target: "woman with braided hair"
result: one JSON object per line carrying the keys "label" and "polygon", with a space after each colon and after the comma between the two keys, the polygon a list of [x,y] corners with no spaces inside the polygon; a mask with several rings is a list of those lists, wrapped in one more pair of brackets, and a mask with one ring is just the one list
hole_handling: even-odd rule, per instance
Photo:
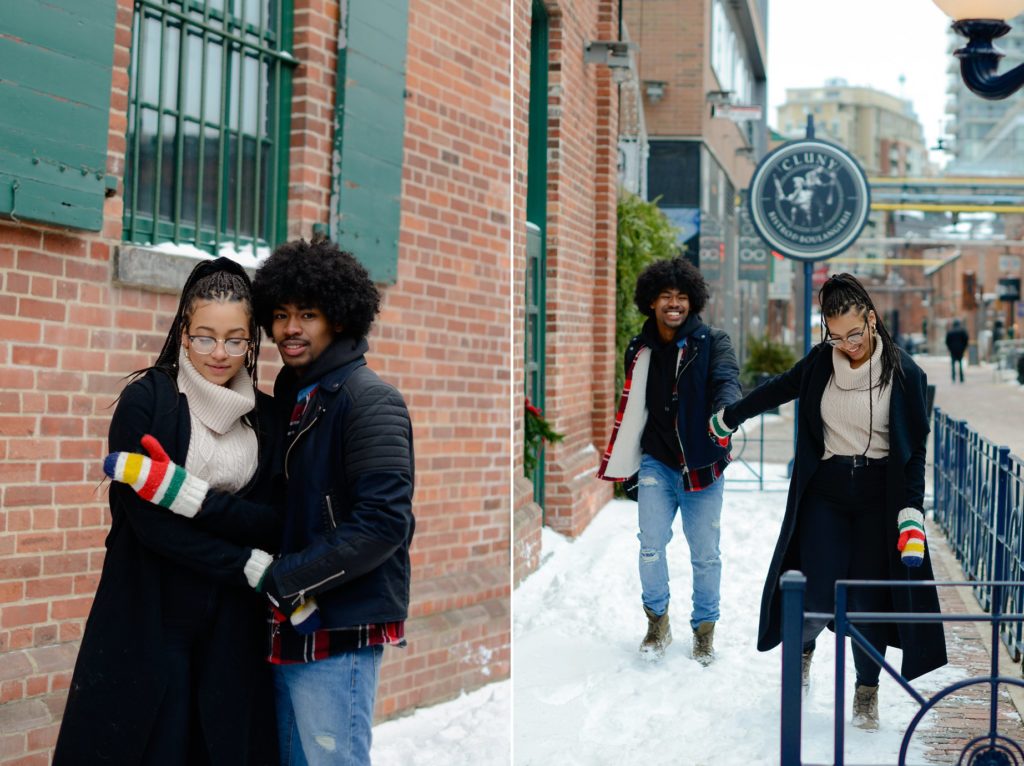
{"label": "woman with braided hair", "polygon": [[[111,524],[97,593],[84,632],[53,761],[57,766],[102,764],[179,766],[278,764],[271,675],[262,655],[266,618],[265,599],[253,590],[249,572],[258,564],[265,566],[280,540],[281,523],[270,515],[256,516],[238,540],[230,541],[210,534],[191,521],[143,499],[127,484],[114,482],[109,489]],[[153,437],[173,461],[211,487],[273,506],[277,439],[272,430],[271,399],[255,387],[260,332],[252,312],[250,279],[241,266],[225,257],[200,262],[189,276],[164,345],[153,366],[135,372],[119,397],[109,430],[109,450],[138,452]],[[183,499],[190,485],[174,486]]]}
{"label": "woman with braided hair", "polygon": [[[712,417],[712,435],[727,435],[748,419],[788,401],[800,399],[796,451],[786,510],[762,597],[758,649],[767,652],[781,642],[781,595],[778,578],[787,570],[801,570],[806,577],[805,611],[833,613],[835,581],[843,579],[893,580],[893,587],[850,588],[848,611],[939,612],[935,587],[900,587],[899,581],[933,579],[923,524],[927,432],[926,375],[892,339],[864,286],[850,274],[832,275],[819,292],[823,340],[788,371],[774,377]],[[883,656],[888,645],[903,648],[902,673],[909,681],[946,663],[944,632],[940,623],[872,624],[856,626]],[[880,667],[855,643],[853,652],[856,677],[853,724],[866,729],[878,728],[877,692]],[[803,684],[807,689],[815,639],[829,621],[806,619],[803,628]]]}

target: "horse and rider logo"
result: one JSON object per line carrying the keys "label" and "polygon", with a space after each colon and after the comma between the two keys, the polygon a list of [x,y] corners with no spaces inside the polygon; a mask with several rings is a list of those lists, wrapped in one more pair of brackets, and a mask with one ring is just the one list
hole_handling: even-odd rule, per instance
{"label": "horse and rider logo", "polygon": [[749,196],[751,220],[758,233],[771,248],[789,257],[804,260],[816,260],[832,256],[842,251],[856,240],[870,213],[869,185],[863,170],[852,156],[836,145],[811,139],[787,143],[764,158],[752,177]]}

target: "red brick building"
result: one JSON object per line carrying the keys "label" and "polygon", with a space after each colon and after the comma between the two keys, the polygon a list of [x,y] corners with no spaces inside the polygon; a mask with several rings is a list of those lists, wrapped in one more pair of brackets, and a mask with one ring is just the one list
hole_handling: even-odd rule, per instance
{"label": "red brick building", "polygon": [[535,567],[540,553],[540,530],[543,523],[562,533],[577,535],[611,497],[611,486],[594,478],[610,428],[614,397],[615,341],[615,225],[617,190],[618,88],[608,64],[587,62],[584,53],[589,44],[619,40],[618,3],[595,0],[516,1],[513,5],[513,120],[516,139],[514,196],[513,345],[516,363],[512,390],[517,398],[525,391],[565,440],[547,447],[533,482],[524,476],[522,407],[516,406],[514,455],[515,559],[517,580]]}
{"label": "red brick building", "polygon": [[[0,96],[19,113],[0,128],[0,372],[0,764],[47,764],[82,631],[101,569],[108,514],[100,467],[113,400],[128,373],[154,360],[177,302],[174,292],[193,263],[183,246],[157,249],[146,243],[178,242],[215,252],[225,243],[238,252],[323,230],[362,259],[383,287],[384,309],[372,333],[370,363],[406,395],[416,432],[417,482],[410,648],[386,652],[377,709],[382,718],[508,676],[510,566],[508,309],[511,155],[509,5],[498,0],[401,0],[385,3],[302,0],[180,4],[164,0],[82,0],[58,5],[34,2],[0,20]],[[270,387],[277,365],[272,347],[261,370],[262,385]]]}

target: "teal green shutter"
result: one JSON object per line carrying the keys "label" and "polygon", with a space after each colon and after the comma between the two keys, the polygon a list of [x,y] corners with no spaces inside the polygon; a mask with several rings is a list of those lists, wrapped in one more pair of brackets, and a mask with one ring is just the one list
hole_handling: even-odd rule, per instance
{"label": "teal green shutter", "polygon": [[0,176],[0,215],[96,231],[102,228],[116,7],[116,0],[19,0],[15,10],[13,2],[0,19]]}
{"label": "teal green shutter", "polygon": [[400,215],[405,101],[405,70],[408,17],[408,0],[349,0],[347,18],[342,18],[342,32],[339,46],[335,128],[335,163],[331,207],[331,236],[344,249],[351,251],[369,271],[374,281],[392,283],[396,280]]}

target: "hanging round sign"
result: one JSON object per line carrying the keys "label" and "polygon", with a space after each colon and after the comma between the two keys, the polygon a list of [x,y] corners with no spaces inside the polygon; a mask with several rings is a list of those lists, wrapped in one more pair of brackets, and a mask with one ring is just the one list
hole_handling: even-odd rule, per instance
{"label": "hanging round sign", "polygon": [[804,139],[787,143],[767,155],[757,167],[750,182],[749,199],[751,220],[758,233],[772,249],[790,258],[807,261],[819,260],[836,255],[855,242],[867,220],[870,210],[870,189],[866,175],[854,157],[836,145],[815,139]]}

